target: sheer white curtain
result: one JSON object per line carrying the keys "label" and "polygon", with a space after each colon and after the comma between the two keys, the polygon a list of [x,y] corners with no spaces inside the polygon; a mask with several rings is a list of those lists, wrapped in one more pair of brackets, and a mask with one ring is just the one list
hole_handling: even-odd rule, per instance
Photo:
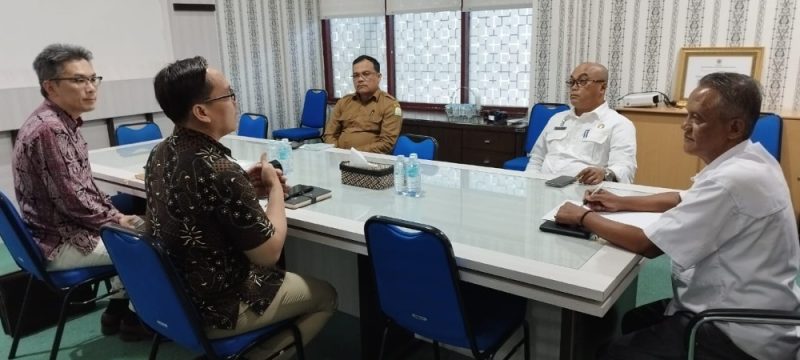
{"label": "sheer white curtain", "polygon": [[236,92],[241,112],[262,113],[268,117],[270,135],[273,130],[298,126],[306,90],[313,88],[324,88],[324,78],[320,26],[319,0],[219,0],[218,4],[217,19],[220,32],[220,47],[222,55],[223,70]]}

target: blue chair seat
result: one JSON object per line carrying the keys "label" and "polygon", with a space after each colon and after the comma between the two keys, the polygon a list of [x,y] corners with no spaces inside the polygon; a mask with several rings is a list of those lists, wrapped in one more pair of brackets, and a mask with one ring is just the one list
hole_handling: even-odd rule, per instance
{"label": "blue chair seat", "polygon": [[100,266],[92,267],[48,272],[52,283],[55,287],[62,288],[70,288],[84,282],[88,279],[100,277],[108,277],[116,275],[116,271],[113,265],[108,265],[106,266]]}
{"label": "blue chair seat", "polygon": [[530,160],[528,156],[522,156],[506,161],[502,168],[511,170],[524,171],[526,168]]}
{"label": "blue chair seat", "polygon": [[419,159],[434,160],[436,159],[438,148],[438,142],[434,137],[422,135],[408,134],[401,134],[396,141],[393,151],[393,155],[401,155],[408,156],[412,153],[417,153]]}
{"label": "blue chair seat", "polygon": [[[249,332],[230,337],[210,340],[210,345],[219,356],[224,357],[229,357],[238,353],[249,344],[257,342],[261,338],[267,337],[278,331],[289,327],[294,319],[290,319],[267,326],[263,328],[254,330]],[[194,350],[202,353],[203,351],[202,346]]]}
{"label": "blue chair seat", "polygon": [[311,139],[316,138],[320,136],[320,129],[314,128],[303,127],[299,128],[293,128],[277,130],[273,131],[273,138],[277,139],[282,138],[286,138],[292,141],[301,141],[307,139]]}

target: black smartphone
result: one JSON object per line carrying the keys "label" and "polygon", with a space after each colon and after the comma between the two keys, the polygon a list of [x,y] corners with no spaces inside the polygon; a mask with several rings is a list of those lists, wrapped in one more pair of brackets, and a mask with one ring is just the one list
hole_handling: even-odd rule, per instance
{"label": "black smartphone", "polygon": [[576,181],[576,178],[572,176],[560,176],[546,181],[545,184],[552,187],[557,187],[559,188],[564,187],[573,183]]}
{"label": "black smartphone", "polygon": [[298,184],[300,185],[295,185],[291,187],[289,191],[286,195],[285,198],[287,199],[295,197],[309,192],[313,190],[314,188],[313,186],[303,185]]}

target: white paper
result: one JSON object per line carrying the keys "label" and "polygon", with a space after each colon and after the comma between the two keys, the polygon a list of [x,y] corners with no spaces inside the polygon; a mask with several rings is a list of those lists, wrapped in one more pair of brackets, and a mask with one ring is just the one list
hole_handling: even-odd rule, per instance
{"label": "white paper", "polygon": [[304,144],[299,147],[303,149],[314,151],[319,151],[328,149],[334,147],[334,145],[333,144],[323,143],[311,143],[307,144]]}
{"label": "white paper", "polygon": [[350,152],[349,161],[349,165],[354,167],[365,168],[372,168],[376,166],[368,162],[362,153],[355,149],[351,147]]}
{"label": "white paper", "polygon": [[[595,212],[598,214],[608,219],[629,225],[644,228],[655,222],[660,217],[661,213],[647,212]],[[560,207],[569,202],[587,209],[589,209],[580,202],[572,200],[567,200],[557,206],[542,217],[543,220],[555,221],[555,215]]]}

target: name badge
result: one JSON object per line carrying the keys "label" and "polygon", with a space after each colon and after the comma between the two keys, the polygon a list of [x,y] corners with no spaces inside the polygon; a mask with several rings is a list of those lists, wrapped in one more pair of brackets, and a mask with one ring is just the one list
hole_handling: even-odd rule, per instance
{"label": "name badge", "polygon": [[566,127],[564,126],[558,126],[554,127],[554,130],[566,130]]}

